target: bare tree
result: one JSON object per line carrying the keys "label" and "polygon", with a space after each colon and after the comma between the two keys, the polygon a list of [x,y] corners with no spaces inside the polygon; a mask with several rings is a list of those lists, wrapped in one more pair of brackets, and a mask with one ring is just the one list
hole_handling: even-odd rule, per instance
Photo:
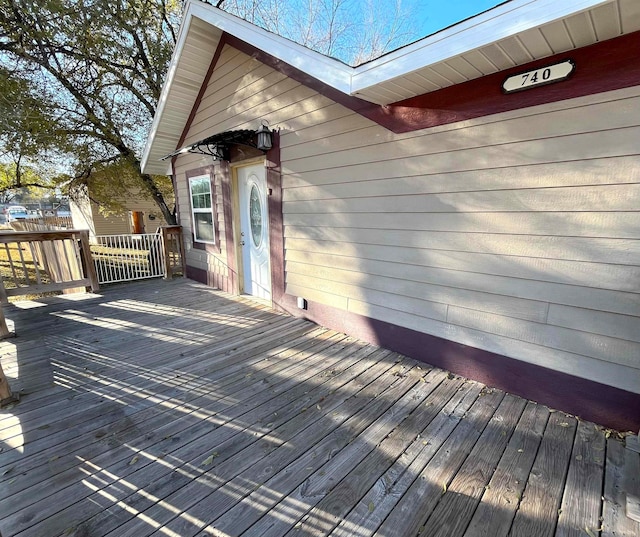
{"label": "bare tree", "polygon": [[331,56],[351,65],[357,65],[377,57],[414,39],[417,35],[410,16],[403,8],[402,0],[386,1],[380,0],[303,0],[296,2],[284,2],[276,0],[225,0],[217,3],[218,7],[265,29],[324,54]]}

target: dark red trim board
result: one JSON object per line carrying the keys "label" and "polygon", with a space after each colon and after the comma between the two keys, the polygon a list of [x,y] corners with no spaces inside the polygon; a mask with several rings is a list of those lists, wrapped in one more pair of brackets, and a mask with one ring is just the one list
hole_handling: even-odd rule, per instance
{"label": "dark red trim board", "polygon": [[209,274],[207,271],[188,265],[186,267],[186,275],[188,278],[196,281],[213,287],[217,287],[213,281],[209,278]]}
{"label": "dark red trim board", "polygon": [[283,295],[279,308],[298,317],[304,317],[322,326],[344,332],[358,338],[488,385],[581,417],[587,420],[621,431],[631,430],[637,432],[640,428],[640,395],[613,387],[461,344],[406,328],[309,301],[307,311],[297,309],[295,296]]}
{"label": "dark red trim board", "polygon": [[[215,68],[226,42],[225,44],[224,34],[219,42],[201,86],[188,118],[175,149],[182,147],[196,114]],[[177,155],[171,160],[175,162]]]}
{"label": "dark red trim board", "polygon": [[[632,86],[640,84],[640,31],[565,53],[555,55],[507,70],[385,106],[380,106],[340,92],[306,73],[231,35],[225,34],[222,41],[255,58],[297,81],[390,130],[397,133],[407,132],[518,109]],[[507,76],[564,60],[571,59],[576,63],[576,71],[569,80],[508,95],[503,94],[501,89],[502,83]]]}
{"label": "dark red trim board", "polygon": [[284,294],[285,286],[284,245],[284,231],[282,205],[281,169],[280,150],[280,132],[274,132],[272,149],[266,154],[266,168],[268,195],[270,258],[272,301],[275,307],[281,302]]}
{"label": "dark red trim board", "polygon": [[[633,86],[640,84],[640,31],[621,37],[528,63],[517,67],[430,93],[395,103],[391,107],[400,107],[403,123],[399,128],[404,132],[493,114]],[[502,83],[508,76],[559,62],[570,58],[576,65],[575,71],[568,80],[511,94],[503,94]]]}
{"label": "dark red trim board", "polygon": [[228,273],[228,285],[225,291],[235,294],[239,294],[239,280],[233,226],[231,184],[231,170],[229,162],[221,161],[218,168],[221,178],[221,190],[223,209],[223,217],[225,228],[225,240],[226,262]]}

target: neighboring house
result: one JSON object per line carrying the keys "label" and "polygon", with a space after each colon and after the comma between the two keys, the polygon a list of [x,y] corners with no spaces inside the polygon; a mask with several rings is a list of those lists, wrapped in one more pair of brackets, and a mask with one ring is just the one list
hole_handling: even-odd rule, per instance
{"label": "neighboring house", "polygon": [[99,210],[99,206],[86,195],[78,194],[69,202],[74,229],[89,229],[91,239],[103,235],[114,235],[138,233],[155,233],[158,227],[166,224],[161,212],[154,202],[139,195],[132,195],[127,199],[126,204],[128,211],[121,215],[113,214],[104,214]]}
{"label": "neighboring house", "polygon": [[[200,2],[187,2],[181,31],[143,159],[144,172],[173,175],[187,250],[188,276],[233,293],[247,293],[270,300],[273,306],[481,381],[607,425],[638,430],[640,426],[640,28],[640,4],[635,0],[514,0],[354,69],[283,39]],[[275,131],[273,148],[264,155],[255,149],[254,131],[265,121]]]}

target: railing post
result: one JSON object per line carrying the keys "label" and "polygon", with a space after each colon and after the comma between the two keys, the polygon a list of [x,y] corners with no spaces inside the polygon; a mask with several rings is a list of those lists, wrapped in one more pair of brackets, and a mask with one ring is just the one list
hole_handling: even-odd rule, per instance
{"label": "railing post", "polygon": [[13,335],[15,335],[13,333],[9,331],[6,321],[4,313],[3,305],[0,304],[0,340],[4,339]]}
{"label": "railing post", "polygon": [[168,232],[168,227],[162,226],[158,229],[160,229],[162,242],[162,250],[164,269],[164,279],[167,280],[172,277],[173,269],[171,262],[169,249]]}
{"label": "railing post", "polygon": [[91,255],[89,239],[89,230],[80,230],[79,234],[81,249],[81,254],[87,277],[89,278],[92,292],[97,292],[99,289],[99,283],[92,257]]}
{"label": "railing post", "polygon": [[7,379],[4,373],[0,363],[0,407],[4,406],[10,403],[18,400],[18,396],[13,394],[11,390]]}
{"label": "railing post", "polygon": [[176,226],[177,232],[177,238],[181,264],[182,274],[183,277],[186,278],[186,261],[184,243],[184,239],[181,226]]}
{"label": "railing post", "polygon": [[[4,281],[0,275],[0,340],[8,337],[15,334],[10,332],[7,326],[5,317],[4,312],[3,305],[8,303],[8,299],[6,291],[4,285]],[[1,373],[1,367],[0,369],[0,375]],[[3,381],[0,379],[0,383]]]}

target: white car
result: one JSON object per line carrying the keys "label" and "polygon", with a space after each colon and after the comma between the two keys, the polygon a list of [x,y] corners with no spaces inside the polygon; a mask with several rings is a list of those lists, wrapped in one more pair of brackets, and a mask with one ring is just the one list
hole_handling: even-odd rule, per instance
{"label": "white car", "polygon": [[24,219],[28,219],[28,213],[26,208],[22,206],[10,206],[6,209],[5,214],[7,223],[17,220]]}

